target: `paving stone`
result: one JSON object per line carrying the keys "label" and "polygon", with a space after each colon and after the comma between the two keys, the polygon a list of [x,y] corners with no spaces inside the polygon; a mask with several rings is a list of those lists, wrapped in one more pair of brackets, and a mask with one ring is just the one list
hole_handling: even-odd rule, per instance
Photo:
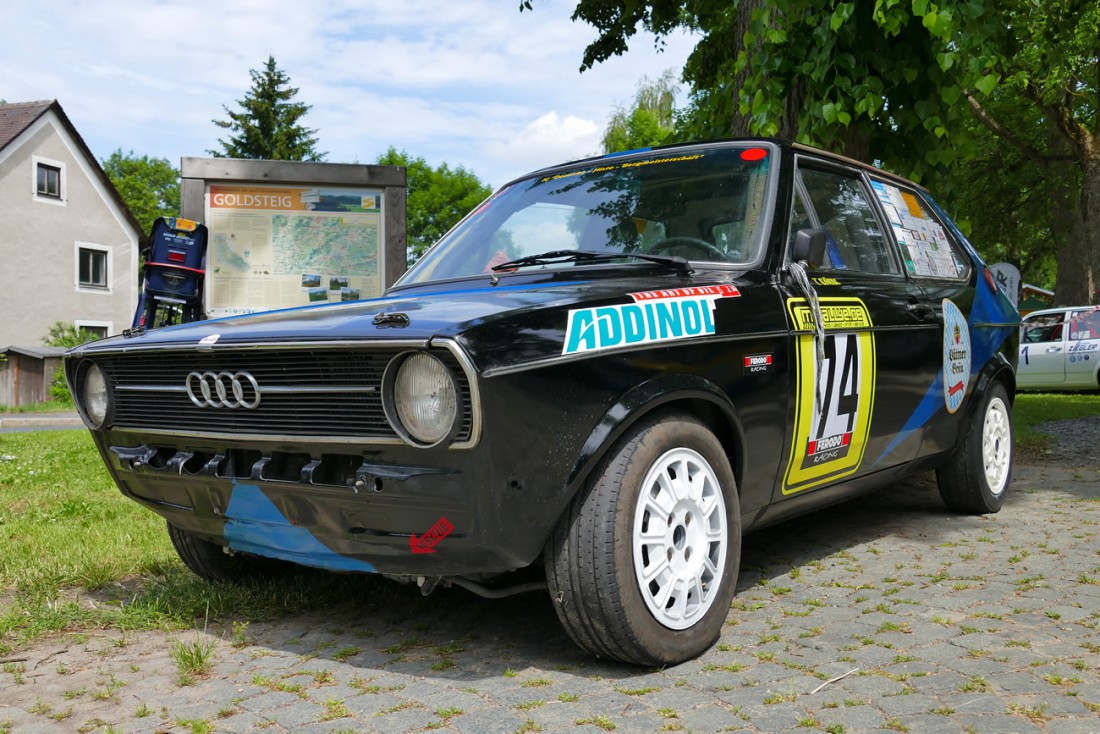
{"label": "paving stone", "polygon": [[[178,685],[171,643],[192,633],[128,632],[123,639],[114,634],[49,639],[14,653],[27,659],[18,684],[12,670],[0,671],[0,731],[62,733],[113,726],[119,732],[181,731],[178,719],[211,720],[218,732],[358,732],[433,731],[490,734],[516,732],[528,721],[548,732],[604,734],[598,723],[574,724],[606,715],[619,732],[651,732],[670,724],[686,731],[806,732],[809,719],[863,734],[880,731],[1079,734],[1100,731],[1093,706],[1100,704],[1100,655],[1095,585],[1080,583],[1080,574],[1097,575],[1100,519],[1100,478],[1091,470],[1083,482],[1054,467],[1023,467],[1003,512],[993,517],[959,518],[944,512],[930,476],[902,482],[889,490],[747,536],[738,595],[718,645],[692,661],[660,670],[625,666],[589,657],[568,643],[548,602],[543,598],[488,600],[457,593],[404,615],[335,610],[248,624],[249,647],[233,648],[229,629],[206,636],[218,644],[211,675],[188,686]],[[341,702],[353,716],[325,721],[329,699]],[[263,678],[301,687],[306,697],[255,683]],[[33,712],[39,701],[54,713],[72,711],[61,721]],[[435,711],[462,710],[444,722]],[[437,671],[444,654],[455,665]],[[443,654],[444,644],[463,647]]]}

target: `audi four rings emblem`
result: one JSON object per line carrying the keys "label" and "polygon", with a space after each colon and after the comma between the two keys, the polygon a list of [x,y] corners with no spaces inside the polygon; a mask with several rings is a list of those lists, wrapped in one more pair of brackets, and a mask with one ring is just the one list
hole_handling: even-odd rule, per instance
{"label": "audi four rings emblem", "polygon": [[237,408],[256,409],[260,403],[262,393],[256,380],[249,372],[207,371],[203,372],[193,371],[187,374],[185,383],[187,395],[197,407],[224,408]]}

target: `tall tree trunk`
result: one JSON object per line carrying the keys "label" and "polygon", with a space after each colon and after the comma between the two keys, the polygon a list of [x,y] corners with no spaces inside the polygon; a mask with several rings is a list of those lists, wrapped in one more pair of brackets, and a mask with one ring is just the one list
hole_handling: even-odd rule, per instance
{"label": "tall tree trunk", "polygon": [[[784,111],[775,137],[796,140],[799,132],[799,118],[805,101],[805,90],[803,81],[792,81],[784,96]],[[734,15],[730,36],[734,49],[742,48],[745,34],[749,29],[753,13],[759,10],[767,4],[766,0],[740,0],[732,11]],[[756,135],[750,126],[749,118],[740,114],[738,101],[735,97],[733,105],[731,127],[733,137]],[[731,89],[734,95],[739,95],[748,73],[747,69],[735,75]],[[754,49],[744,49],[751,56]],[[761,42],[758,38],[755,43],[758,48]]]}
{"label": "tall tree trunk", "polygon": [[1083,167],[1082,206],[1083,215],[1084,267],[1088,274],[1087,289],[1084,300],[1078,303],[1096,304],[1100,302],[1100,227],[1100,139],[1094,139],[1090,156],[1085,159]]}

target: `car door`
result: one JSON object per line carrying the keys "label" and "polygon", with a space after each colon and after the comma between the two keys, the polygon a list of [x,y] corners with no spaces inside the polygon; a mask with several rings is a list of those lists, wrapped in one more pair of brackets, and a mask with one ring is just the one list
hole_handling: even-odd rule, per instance
{"label": "car door", "polygon": [[[988,268],[983,274],[956,236],[953,226],[925,193],[910,184],[874,176],[872,182],[911,281],[923,291],[925,300],[934,311],[939,343],[936,374],[912,411],[905,416],[903,432],[918,431],[921,436],[920,456],[950,451],[957,445],[959,433],[969,412],[966,407],[980,381],[974,378],[993,357],[1003,340],[1003,326],[992,322],[1003,320],[997,287]],[[988,288],[977,289],[979,277],[987,278]]]}
{"label": "car door", "polygon": [[1065,312],[1034,315],[1025,319],[1021,328],[1021,344],[1019,357],[1017,382],[1019,387],[1062,387],[1066,381],[1066,325],[1064,320]]}
{"label": "car door", "polygon": [[779,476],[779,498],[830,485],[905,462],[915,456],[920,444],[919,430],[903,435],[904,422],[898,417],[911,413],[921,394],[931,385],[940,366],[941,332],[933,307],[925,300],[923,292],[906,277],[867,179],[859,170],[831,161],[800,155],[797,165],[792,233],[805,226],[826,231],[826,262],[809,273],[825,332],[818,358],[812,303],[796,286],[785,292],[794,345],[793,400],[786,468]]}
{"label": "car door", "polygon": [[1100,355],[1100,309],[1094,307],[1086,309],[1075,309],[1067,314],[1065,357],[1065,381],[1067,387],[1094,389],[1098,387],[1098,364],[1097,360]]}

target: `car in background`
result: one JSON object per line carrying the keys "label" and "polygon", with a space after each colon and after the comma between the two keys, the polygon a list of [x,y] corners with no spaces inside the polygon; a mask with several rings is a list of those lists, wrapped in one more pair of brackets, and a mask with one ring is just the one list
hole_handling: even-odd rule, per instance
{"label": "car in background", "polygon": [[738,577],[742,534],[846,499],[914,473],[935,470],[944,503],[961,513],[996,513],[1004,502],[1012,471],[1012,424],[1019,317],[984,262],[926,190],[902,177],[806,146],[763,138],[668,146],[566,163],[519,178],[498,191],[449,232],[379,299],[242,316],[130,333],[73,349],[65,359],[67,378],[107,469],[123,494],[167,519],[169,536],[185,565],[204,578],[223,580],[263,574],[272,559],[343,572],[366,572],[420,585],[423,593],[454,585],[491,597],[544,588],[570,637],[593,655],[644,665],[669,665],[700,655],[717,639],[726,622]]}
{"label": "car in background", "polygon": [[1039,310],[1028,314],[1021,323],[1020,349],[1017,372],[1018,388],[1022,390],[1100,390],[1100,306],[1081,306]]}

